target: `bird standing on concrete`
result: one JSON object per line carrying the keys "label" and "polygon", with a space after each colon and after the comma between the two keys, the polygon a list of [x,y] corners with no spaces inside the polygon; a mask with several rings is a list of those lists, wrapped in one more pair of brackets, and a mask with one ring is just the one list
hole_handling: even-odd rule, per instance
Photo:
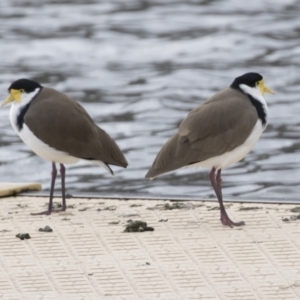
{"label": "bird standing on concrete", "polygon": [[8,89],[9,95],[2,105],[12,102],[10,113],[10,120],[13,128],[27,146],[33,150],[36,154],[43,158],[52,162],[52,177],[48,210],[37,214],[51,214],[54,188],[57,171],[55,163],[60,163],[61,182],[62,190],[62,207],[59,211],[66,211],[65,185],[65,169],[64,164],[70,164],[78,162],[80,160],[87,160],[98,165],[103,167],[113,175],[113,172],[109,165],[114,165],[126,168],[128,164],[124,156],[115,141],[103,130],[97,126],[82,106],[64,94],[53,89],[41,86],[38,82],[26,79],[20,79],[13,82]]}
{"label": "bird standing on concrete", "polygon": [[260,137],[266,127],[268,119],[268,109],[267,104],[264,98],[264,93],[273,93],[269,88],[264,85],[263,77],[257,73],[247,73],[234,79],[230,87],[216,94],[207,100],[201,105],[191,111],[186,118],[182,121],[176,134],[169,139],[159,152],[152,166],[146,175],[146,178],[152,179],[160,175],[186,166],[193,167],[203,167],[211,169],[209,176],[212,185],[219,202],[221,215],[221,221],[223,225],[231,226],[240,226],[246,224],[242,221],[236,223],[230,220],[224,207],[223,202],[221,183],[221,170],[243,159],[254,146]]}

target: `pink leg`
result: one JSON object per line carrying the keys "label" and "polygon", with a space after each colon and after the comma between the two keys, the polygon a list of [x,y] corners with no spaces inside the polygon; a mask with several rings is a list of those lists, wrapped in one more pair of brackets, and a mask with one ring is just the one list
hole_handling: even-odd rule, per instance
{"label": "pink leg", "polygon": [[31,213],[31,215],[49,215],[53,212],[62,212],[66,210],[66,206],[65,189],[65,168],[63,164],[60,164],[61,183],[62,185],[62,208],[60,209],[54,210],[52,209],[53,203],[53,198],[55,182],[57,174],[57,171],[55,163],[52,163],[52,176],[51,185],[49,202],[48,209],[49,210],[38,213]]}
{"label": "pink leg", "polygon": [[221,222],[223,225],[231,227],[236,226],[242,226],[246,224],[243,221],[235,223],[236,222],[231,221],[227,214],[226,210],[223,203],[222,192],[221,181],[222,183],[221,176],[221,170],[222,169],[218,170],[217,175],[215,175],[216,169],[214,168],[213,167],[209,175],[211,183],[213,187],[219,203],[220,207],[221,218]]}
{"label": "pink leg", "polygon": [[62,189],[62,207],[61,211],[65,211],[67,207],[66,206],[65,189],[65,168],[63,164],[60,164],[61,183]]}
{"label": "pink leg", "polygon": [[50,215],[52,211],[53,197],[55,182],[56,177],[57,175],[57,171],[55,163],[52,163],[52,177],[51,184],[50,195],[48,209],[49,210],[38,213],[31,213],[31,215]]}

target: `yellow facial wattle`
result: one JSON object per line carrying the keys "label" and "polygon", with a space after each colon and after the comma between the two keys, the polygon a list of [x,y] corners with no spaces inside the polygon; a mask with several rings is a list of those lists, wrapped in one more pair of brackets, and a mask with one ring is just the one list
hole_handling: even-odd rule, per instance
{"label": "yellow facial wattle", "polygon": [[14,101],[21,102],[21,91],[19,90],[11,89],[10,92],[9,96],[7,97],[1,105],[2,106],[3,106],[9,103]]}
{"label": "yellow facial wattle", "polygon": [[263,79],[259,81],[258,86],[262,95],[264,95],[264,93],[276,94],[271,90],[271,89],[266,86],[265,87],[264,81]]}

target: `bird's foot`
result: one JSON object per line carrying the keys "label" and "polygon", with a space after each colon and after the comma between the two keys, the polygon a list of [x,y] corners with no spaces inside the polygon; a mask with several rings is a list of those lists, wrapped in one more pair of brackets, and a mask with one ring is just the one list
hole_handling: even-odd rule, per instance
{"label": "bird's foot", "polygon": [[49,210],[38,213],[31,213],[31,215],[50,215],[52,212],[57,213],[66,211],[66,207],[62,207],[61,209]]}
{"label": "bird's foot", "polygon": [[232,228],[232,227],[237,226],[241,226],[245,225],[245,222],[244,221],[236,222],[231,221],[226,212],[222,212],[224,213],[221,213],[221,222],[224,226],[228,226]]}

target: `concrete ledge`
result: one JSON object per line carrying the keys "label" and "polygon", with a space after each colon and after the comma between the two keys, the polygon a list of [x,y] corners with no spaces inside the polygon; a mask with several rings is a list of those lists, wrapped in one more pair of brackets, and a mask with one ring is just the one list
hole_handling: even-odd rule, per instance
{"label": "concrete ledge", "polygon": [[[220,224],[218,207],[217,203],[202,201],[191,201],[183,203],[154,200],[67,199],[68,208],[67,212],[45,216],[31,216],[30,212],[37,212],[45,209],[48,198],[21,197],[0,199],[0,299],[169,299],[268,299],[300,299],[300,220],[296,218],[300,213],[297,209],[291,212],[295,205],[227,203],[228,213],[234,221],[244,220],[247,225],[242,228],[227,228]],[[124,227],[129,219],[143,221],[156,230],[134,233],[123,233]],[[29,233],[32,239],[20,240],[14,236],[20,232]],[[54,232],[39,232],[46,224],[52,228]]]}
{"label": "concrete ledge", "polygon": [[42,190],[42,187],[40,183],[32,182],[26,183],[28,182],[22,183],[7,182],[3,183],[4,182],[0,183],[0,197],[10,196],[11,195],[15,195],[22,192],[31,191],[38,191]]}

